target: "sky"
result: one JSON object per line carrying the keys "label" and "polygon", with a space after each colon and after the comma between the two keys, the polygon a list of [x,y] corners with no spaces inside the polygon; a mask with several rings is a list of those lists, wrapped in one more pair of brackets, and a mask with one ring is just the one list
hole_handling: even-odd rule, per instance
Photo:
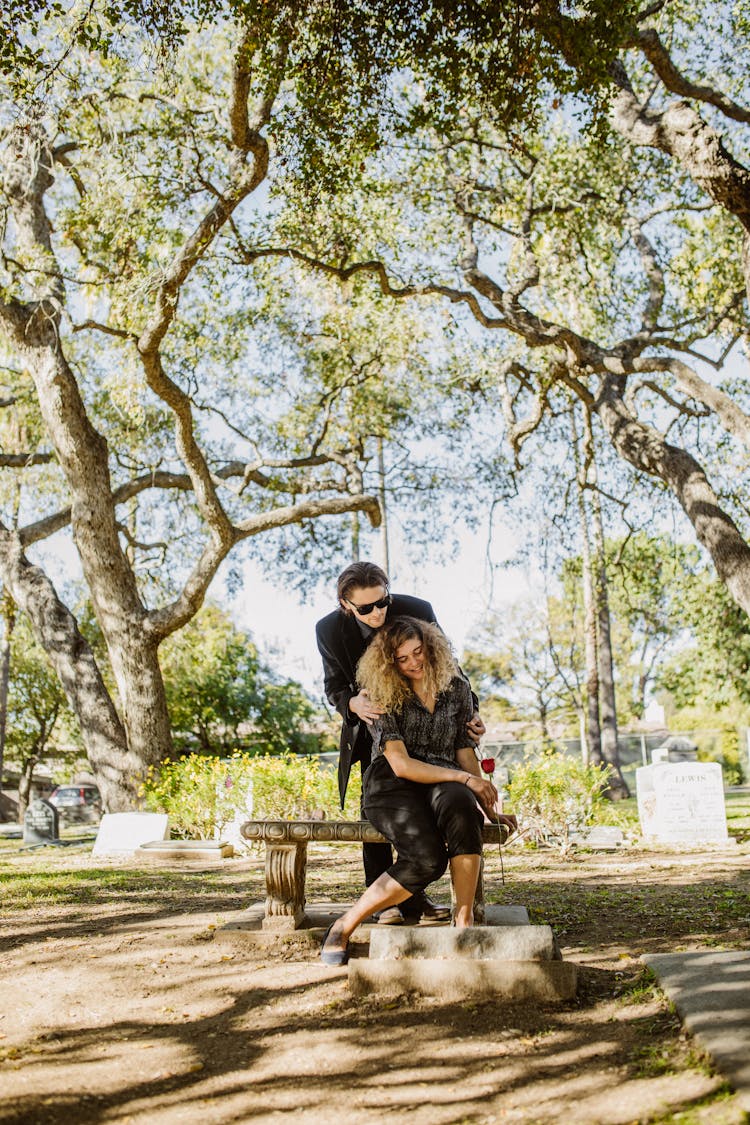
{"label": "sky", "polygon": [[[507,526],[496,525],[488,550],[487,527],[463,532],[459,551],[451,561],[434,562],[425,556],[417,563],[410,561],[399,549],[398,540],[391,545],[390,574],[393,592],[421,597],[431,602],[441,626],[459,654],[471,640],[472,631],[490,609],[497,609],[513,601],[531,596],[534,585],[533,579],[520,567],[497,569],[500,564],[512,557],[516,549],[515,536]],[[262,565],[254,561],[245,563],[243,589],[230,598],[221,577],[212,592],[217,601],[231,613],[235,623],[249,630],[261,651],[276,672],[297,680],[319,701],[323,693],[322,666],[315,639],[315,623],[336,607],[334,584],[316,589],[303,604],[296,591],[283,589],[264,577]],[[382,566],[381,560],[374,551],[370,558]]]}

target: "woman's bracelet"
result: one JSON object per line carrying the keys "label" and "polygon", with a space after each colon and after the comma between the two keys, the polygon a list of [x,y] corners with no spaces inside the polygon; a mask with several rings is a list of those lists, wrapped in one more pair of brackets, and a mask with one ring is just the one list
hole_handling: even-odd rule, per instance
{"label": "woman's bracelet", "polygon": [[467,772],[464,779],[464,783],[467,787],[473,775]]}

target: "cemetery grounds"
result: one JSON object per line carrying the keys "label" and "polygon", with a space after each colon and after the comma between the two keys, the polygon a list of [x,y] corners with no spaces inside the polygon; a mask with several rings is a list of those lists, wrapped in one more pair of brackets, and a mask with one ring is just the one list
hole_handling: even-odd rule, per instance
{"label": "cemetery grounds", "polygon": [[[647,952],[750,949],[750,788],[727,795],[731,848],[648,848],[636,838],[615,853],[577,852],[567,860],[551,849],[507,847],[502,884],[498,848],[486,849],[487,900],[527,906],[532,922],[552,924],[566,957],[581,966],[578,997],[565,1005],[508,1005],[495,1000],[449,1005],[425,999],[354,999],[347,990],[346,971],[321,967],[314,949],[252,949],[224,940],[221,927],[263,894],[263,856],[258,850],[211,868],[143,865],[91,858],[89,844],[22,852],[18,840],[0,843],[0,881],[3,921],[0,936],[0,1121],[6,1125],[83,1125],[109,1122],[157,1125],[265,1122],[443,1125],[509,1123],[737,1125],[747,1119],[725,1081],[684,1028],[639,958]],[[309,852],[308,899],[351,900],[359,890],[359,849],[312,847]],[[447,900],[449,887],[441,881],[435,896]]]}

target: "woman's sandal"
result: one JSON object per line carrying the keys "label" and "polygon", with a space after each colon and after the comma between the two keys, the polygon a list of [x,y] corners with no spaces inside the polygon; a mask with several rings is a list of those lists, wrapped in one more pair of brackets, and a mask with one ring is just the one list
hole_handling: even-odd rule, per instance
{"label": "woman's sandal", "polygon": [[332,966],[343,966],[348,962],[349,956],[349,952],[348,948],[327,950],[325,946],[332,929],[336,922],[334,921],[328,928],[321,943],[320,958],[324,964]]}

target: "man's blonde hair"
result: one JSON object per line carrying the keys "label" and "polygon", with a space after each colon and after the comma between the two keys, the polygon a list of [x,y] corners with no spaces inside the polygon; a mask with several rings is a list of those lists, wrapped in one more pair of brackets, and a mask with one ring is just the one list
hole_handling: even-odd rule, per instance
{"label": "man's blonde hair", "polygon": [[367,690],[371,699],[386,712],[399,712],[412,693],[411,684],[399,669],[396,660],[396,652],[406,641],[417,640],[422,644],[424,660],[424,682],[427,689],[437,695],[448,688],[452,679],[458,674],[458,668],[449,642],[438,626],[410,617],[401,617],[378,630],[358,664],[357,677],[359,686]]}

